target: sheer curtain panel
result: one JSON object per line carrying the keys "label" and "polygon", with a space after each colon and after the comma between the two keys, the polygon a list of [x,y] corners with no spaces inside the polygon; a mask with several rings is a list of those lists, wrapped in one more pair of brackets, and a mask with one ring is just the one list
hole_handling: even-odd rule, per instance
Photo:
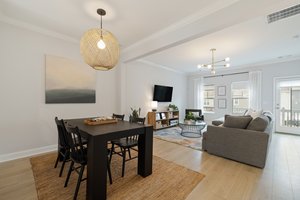
{"label": "sheer curtain panel", "polygon": [[249,102],[250,108],[257,111],[262,109],[261,103],[262,97],[261,98],[262,84],[262,72],[260,71],[252,71],[254,72],[249,72]]}
{"label": "sheer curtain panel", "polygon": [[199,77],[201,78],[194,79],[194,109],[203,109],[203,77]]}

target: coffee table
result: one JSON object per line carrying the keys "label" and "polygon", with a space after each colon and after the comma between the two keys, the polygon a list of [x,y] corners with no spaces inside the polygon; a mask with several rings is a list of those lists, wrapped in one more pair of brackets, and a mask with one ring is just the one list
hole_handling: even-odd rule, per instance
{"label": "coffee table", "polygon": [[195,138],[203,136],[201,131],[206,127],[206,123],[203,121],[197,121],[193,122],[189,121],[184,121],[186,122],[181,122],[180,121],[179,126],[181,129],[181,135],[185,137]]}

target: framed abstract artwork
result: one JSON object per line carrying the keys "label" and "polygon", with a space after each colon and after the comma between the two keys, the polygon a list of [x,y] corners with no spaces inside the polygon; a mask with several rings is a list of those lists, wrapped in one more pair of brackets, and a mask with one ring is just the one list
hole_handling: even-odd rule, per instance
{"label": "framed abstract artwork", "polygon": [[46,67],[45,74],[46,72],[45,83],[45,104],[71,103],[96,103],[96,74],[95,70],[85,64],[65,58],[51,55],[46,55]]}

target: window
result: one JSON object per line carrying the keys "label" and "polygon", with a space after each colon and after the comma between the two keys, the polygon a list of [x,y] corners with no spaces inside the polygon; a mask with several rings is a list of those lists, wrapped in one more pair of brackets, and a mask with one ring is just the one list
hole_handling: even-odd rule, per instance
{"label": "window", "polygon": [[241,82],[233,82],[231,85],[232,104],[232,113],[235,114],[243,114],[248,109],[249,105],[249,90],[248,81],[243,81]]}
{"label": "window", "polygon": [[207,85],[205,86],[204,87],[204,91],[203,95],[204,97],[203,108],[204,112],[213,112],[215,108],[214,102],[215,100],[215,86],[213,85]]}
{"label": "window", "polygon": [[239,104],[239,99],[233,99],[233,105],[238,106]]}

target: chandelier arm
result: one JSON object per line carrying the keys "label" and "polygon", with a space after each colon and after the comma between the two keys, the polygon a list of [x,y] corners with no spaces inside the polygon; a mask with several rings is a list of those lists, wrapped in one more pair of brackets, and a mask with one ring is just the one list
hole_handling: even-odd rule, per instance
{"label": "chandelier arm", "polygon": [[[211,59],[211,63],[204,64],[198,65],[199,70],[202,67],[206,68],[210,70],[212,74],[215,74],[216,73],[215,69],[221,67],[228,67],[230,66],[229,63],[227,63],[229,60],[229,58],[227,58],[220,60],[215,61],[214,53],[216,50],[217,49],[214,48],[210,49],[212,55]],[[222,65],[221,62],[224,62]]]}
{"label": "chandelier arm", "polygon": [[225,62],[225,60],[219,60],[221,61],[216,61],[213,63],[211,63],[203,64],[203,66],[211,65],[215,65],[216,63]]}
{"label": "chandelier arm", "polygon": [[213,65],[216,66],[227,66],[225,65]]}
{"label": "chandelier arm", "polygon": [[223,60],[215,61],[215,63],[224,62],[226,62],[224,58]]}

